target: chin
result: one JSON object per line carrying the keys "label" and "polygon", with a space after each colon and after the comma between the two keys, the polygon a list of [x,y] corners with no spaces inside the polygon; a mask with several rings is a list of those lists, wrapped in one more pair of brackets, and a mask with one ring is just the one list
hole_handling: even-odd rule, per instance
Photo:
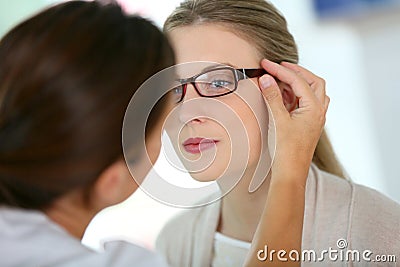
{"label": "chin", "polygon": [[190,173],[191,177],[195,180],[199,182],[209,182],[216,181],[222,174],[222,172],[221,171],[213,170],[211,166],[210,168],[204,170],[200,172],[194,172]]}
{"label": "chin", "polygon": [[199,182],[212,182],[216,180],[216,177],[214,176],[207,175],[196,173],[190,173],[191,177],[195,180]]}

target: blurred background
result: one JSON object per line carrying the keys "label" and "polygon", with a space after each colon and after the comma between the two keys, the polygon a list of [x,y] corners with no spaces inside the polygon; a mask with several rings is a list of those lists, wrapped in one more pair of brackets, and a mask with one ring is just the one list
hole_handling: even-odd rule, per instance
{"label": "blurred background", "polygon": [[[400,0],[270,0],[283,13],[296,40],[300,51],[300,64],[327,80],[327,92],[331,98],[326,127],[338,156],[349,175],[355,182],[371,187],[400,203],[400,140],[400,123],[398,105],[400,98]],[[83,243],[97,249],[101,240],[121,238],[137,242],[151,249],[155,238],[163,223],[181,210],[158,203],[139,190],[124,203],[102,211],[91,223],[85,235]],[[0,1],[0,35],[5,34],[12,26],[43,8],[60,1],[50,0],[17,0],[13,1]],[[161,27],[168,14],[179,4],[180,0],[117,0],[129,12],[136,13],[149,18]],[[162,153],[156,165],[156,171],[165,172],[190,182],[191,178],[169,166]]]}

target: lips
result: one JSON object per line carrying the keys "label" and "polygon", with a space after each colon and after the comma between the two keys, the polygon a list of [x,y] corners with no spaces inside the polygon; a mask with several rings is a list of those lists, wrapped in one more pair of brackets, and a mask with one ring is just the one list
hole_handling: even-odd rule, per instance
{"label": "lips", "polygon": [[197,137],[198,138],[189,138],[185,141],[182,144],[186,152],[193,154],[197,154],[201,152],[202,151],[209,149],[214,148],[218,142],[217,140],[209,139],[205,138],[201,138]]}

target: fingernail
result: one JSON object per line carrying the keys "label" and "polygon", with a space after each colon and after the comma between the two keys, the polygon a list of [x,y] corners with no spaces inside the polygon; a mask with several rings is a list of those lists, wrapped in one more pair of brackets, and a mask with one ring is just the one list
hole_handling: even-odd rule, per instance
{"label": "fingernail", "polygon": [[271,82],[270,77],[266,76],[262,76],[260,79],[260,84],[261,82],[262,89],[265,89],[271,86]]}

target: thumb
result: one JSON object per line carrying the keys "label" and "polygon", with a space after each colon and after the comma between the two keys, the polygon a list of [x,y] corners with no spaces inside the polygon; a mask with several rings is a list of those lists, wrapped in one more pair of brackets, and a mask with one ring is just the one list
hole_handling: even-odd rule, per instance
{"label": "thumb", "polygon": [[259,85],[261,89],[262,93],[268,104],[269,105],[272,112],[275,117],[281,116],[288,113],[284,105],[281,92],[279,87],[275,80],[272,76],[266,74],[259,78]]}

